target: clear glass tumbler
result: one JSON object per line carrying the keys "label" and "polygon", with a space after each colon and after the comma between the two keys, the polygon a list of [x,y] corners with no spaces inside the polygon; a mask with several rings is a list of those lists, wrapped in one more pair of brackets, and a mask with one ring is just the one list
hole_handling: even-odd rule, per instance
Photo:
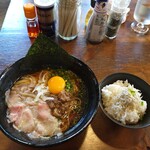
{"label": "clear glass tumbler", "polygon": [[149,30],[148,26],[145,25],[150,25],[150,0],[138,0],[134,11],[134,18],[136,21],[137,22],[133,22],[131,25],[131,28],[137,33],[142,34],[146,34]]}
{"label": "clear glass tumbler", "polygon": [[57,7],[56,5],[57,11],[57,32],[60,37],[65,40],[71,40],[75,39],[78,35],[79,30],[80,26],[81,16],[81,0],[57,0]]}

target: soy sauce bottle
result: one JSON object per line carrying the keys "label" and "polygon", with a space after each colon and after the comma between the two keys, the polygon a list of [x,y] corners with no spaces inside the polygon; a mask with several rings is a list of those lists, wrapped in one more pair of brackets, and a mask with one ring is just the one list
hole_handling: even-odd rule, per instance
{"label": "soy sauce bottle", "polygon": [[39,32],[39,27],[38,23],[36,19],[36,15],[35,8],[34,4],[30,3],[26,3],[25,5],[24,3],[23,9],[24,7],[24,12],[26,19],[26,23],[27,27],[28,35],[30,38],[36,38],[38,36]]}
{"label": "soy sauce bottle", "polygon": [[86,38],[89,42],[94,43],[99,43],[103,40],[105,36],[105,32],[107,20],[107,4],[108,0],[97,0],[94,8],[94,11],[89,21],[88,26],[86,32]]}

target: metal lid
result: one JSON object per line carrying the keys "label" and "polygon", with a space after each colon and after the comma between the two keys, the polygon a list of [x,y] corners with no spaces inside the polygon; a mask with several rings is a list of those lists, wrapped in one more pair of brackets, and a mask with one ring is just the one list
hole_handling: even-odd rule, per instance
{"label": "metal lid", "polygon": [[103,2],[108,2],[108,0],[97,0],[98,3]]}
{"label": "metal lid", "polygon": [[54,6],[55,2],[55,0],[34,0],[34,3],[37,7],[42,8],[49,8]]}

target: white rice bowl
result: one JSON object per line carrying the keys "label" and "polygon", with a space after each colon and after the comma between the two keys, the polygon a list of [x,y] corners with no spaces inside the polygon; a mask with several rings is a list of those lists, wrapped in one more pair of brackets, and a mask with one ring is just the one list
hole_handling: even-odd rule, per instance
{"label": "white rice bowl", "polygon": [[141,92],[132,85],[127,81],[118,80],[112,84],[106,85],[106,86],[102,88],[102,100],[105,111],[113,118],[118,121],[119,121],[123,124],[135,124],[139,122],[143,117],[146,111],[147,107],[147,102],[143,100],[142,99]]}

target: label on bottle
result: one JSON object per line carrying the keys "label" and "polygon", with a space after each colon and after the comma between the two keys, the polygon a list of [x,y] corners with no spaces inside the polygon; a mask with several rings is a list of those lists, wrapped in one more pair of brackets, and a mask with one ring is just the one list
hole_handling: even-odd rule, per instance
{"label": "label on bottle", "polygon": [[53,6],[49,8],[43,8],[37,7],[37,13],[38,17],[39,25],[41,32],[47,35],[48,36],[53,36],[55,33],[55,25],[54,10],[54,6]]}
{"label": "label on bottle", "polygon": [[97,14],[95,18],[94,16],[93,23],[91,31],[89,38],[89,40],[94,41],[92,42],[96,41],[94,42],[98,41],[96,42],[100,41],[99,42],[103,40],[105,32],[106,24],[107,16],[102,14]]}

